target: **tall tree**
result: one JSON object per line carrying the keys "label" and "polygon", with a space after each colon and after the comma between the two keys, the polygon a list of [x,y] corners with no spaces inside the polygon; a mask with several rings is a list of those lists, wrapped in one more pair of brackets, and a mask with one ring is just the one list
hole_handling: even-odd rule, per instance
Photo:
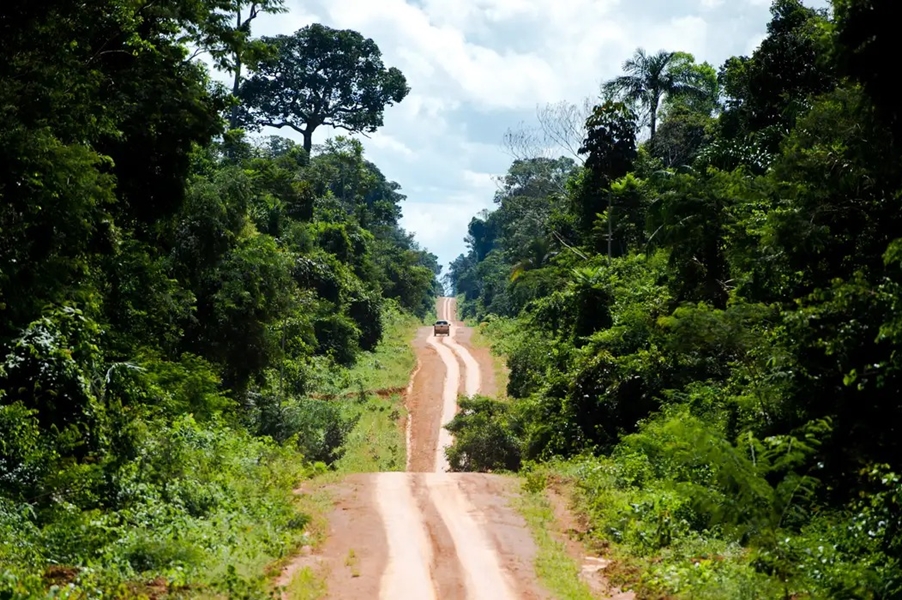
{"label": "tall tree", "polygon": [[691,55],[685,53],[661,51],[650,56],[644,49],[640,48],[623,65],[624,74],[604,84],[603,92],[616,95],[625,100],[636,104],[641,108],[644,118],[649,122],[651,137],[654,138],[657,128],[658,113],[663,101],[668,97],[683,95],[690,96],[705,96],[705,89],[695,77],[696,71],[686,66],[693,61]]}
{"label": "tall tree", "polygon": [[290,35],[262,39],[276,51],[256,65],[255,74],[241,85],[239,95],[244,103],[246,124],[255,127],[269,126],[279,128],[288,127],[302,134],[306,151],[311,151],[313,131],[323,125],[358,133],[373,132],[382,125],[384,108],[402,101],[410,91],[403,73],[395,67],[385,68],[379,48],[374,41],[353,30],[336,30],[320,24],[312,24]]}
{"label": "tall tree", "polygon": [[[248,2],[244,0],[232,0],[230,8],[235,17],[234,27],[231,31],[233,36],[232,43],[233,50],[229,58],[230,62],[226,65],[233,76],[232,94],[237,97],[242,79],[242,68],[246,60],[253,60],[257,52],[263,50],[258,41],[252,40],[250,26],[252,21],[262,13],[278,13],[285,12],[284,0],[263,0]],[[236,105],[232,107],[229,121],[230,127],[234,128],[238,125],[239,113],[239,106]],[[243,10],[247,6],[247,13]]]}
{"label": "tall tree", "polygon": [[590,232],[603,206],[607,203],[608,215],[608,254],[612,251],[611,203],[612,199],[610,192],[611,184],[629,172],[637,156],[636,140],[637,130],[635,113],[623,102],[607,102],[597,107],[586,122],[586,137],[579,152],[588,155],[585,165],[587,172],[581,183],[581,190],[574,199],[574,211],[578,216],[583,233]]}
{"label": "tall tree", "polygon": [[775,0],[771,8],[772,18],[767,27],[768,35],[751,57],[732,57],[722,67],[719,74],[725,98],[725,114],[721,122],[721,129],[725,137],[736,139],[758,134],[770,154],[777,154],[780,140],[790,131],[799,116],[804,114],[811,106],[811,98],[834,89],[837,83],[832,57],[836,51],[832,48],[831,27],[825,12],[805,6],[800,0]]}
{"label": "tall tree", "polygon": [[[266,13],[283,13],[288,11],[283,0],[205,0],[196,4],[206,11],[203,19],[185,28],[186,40],[196,47],[194,54],[209,53],[216,67],[231,74],[233,78],[232,87],[233,96],[237,95],[242,78],[245,65],[252,64],[267,52],[266,44],[251,38],[251,23],[260,15]],[[230,110],[229,121],[230,129],[238,126],[239,106],[235,103]]]}

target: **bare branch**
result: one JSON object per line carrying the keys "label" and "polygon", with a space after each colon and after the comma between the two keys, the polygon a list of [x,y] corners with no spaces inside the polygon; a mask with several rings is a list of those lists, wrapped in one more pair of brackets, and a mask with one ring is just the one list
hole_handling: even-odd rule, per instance
{"label": "bare branch", "polygon": [[587,98],[577,105],[564,101],[537,106],[536,110],[538,126],[530,127],[521,122],[517,129],[508,129],[503,138],[503,146],[506,152],[515,159],[523,160],[533,158],[558,158],[561,154],[570,155],[578,164],[583,164],[585,159],[577,152],[585,136],[585,122],[591,113],[593,105],[591,99]]}
{"label": "bare branch", "polygon": [[337,129],[342,129],[347,131],[353,134],[358,134],[368,139],[372,139],[367,133],[363,131],[341,123],[337,123],[329,120],[324,120],[320,125],[331,127]]}
{"label": "bare branch", "polygon": [[537,118],[546,144],[560,149],[567,153],[579,163],[583,163],[584,159],[578,152],[585,136],[585,123],[592,111],[592,104],[587,97],[579,104],[574,104],[564,101],[554,104],[549,104],[537,109]]}
{"label": "bare branch", "polygon": [[545,155],[545,151],[542,147],[541,136],[536,128],[527,128],[525,124],[522,122],[518,125],[518,129],[510,129],[503,135],[503,148],[510,156],[516,160],[522,160],[530,158],[540,157]]}
{"label": "bare branch", "polygon": [[265,126],[272,127],[280,129],[284,127],[287,127],[292,129],[299,133],[304,134],[306,133],[304,129],[290,122],[284,121],[261,121],[256,124],[260,126]]}
{"label": "bare branch", "polygon": [[206,50],[200,47],[199,47],[194,50],[194,51],[186,60],[186,62],[190,62],[199,56],[207,52]]}
{"label": "bare branch", "polygon": [[568,244],[558,232],[552,229],[551,232],[558,241],[560,243],[566,248],[584,260],[589,260],[589,257],[576,248]]}

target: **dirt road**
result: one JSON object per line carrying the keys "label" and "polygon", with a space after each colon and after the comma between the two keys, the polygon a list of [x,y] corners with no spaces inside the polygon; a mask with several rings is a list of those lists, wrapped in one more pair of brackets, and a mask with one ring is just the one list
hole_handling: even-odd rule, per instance
{"label": "dirt road", "polygon": [[406,397],[409,414],[407,472],[353,474],[332,490],[337,502],[330,519],[328,539],[316,556],[305,558],[307,564],[318,565],[327,576],[328,598],[339,600],[383,599],[388,600],[484,600],[550,599],[537,580],[533,567],[536,551],[531,534],[521,516],[509,506],[508,499],[516,494],[516,480],[508,477],[473,473],[450,473],[444,451],[453,441],[444,427],[456,414],[458,394],[494,393],[491,358],[487,352],[473,352],[469,345],[469,330],[455,318],[455,300],[441,297],[437,303],[437,316],[452,323],[449,336],[434,336],[431,327],[421,328],[414,342],[418,361]]}
{"label": "dirt road", "polygon": [[[456,414],[458,394],[495,396],[496,390],[491,352],[470,345],[471,330],[456,320],[455,300],[441,297],[437,302],[437,317],[451,322],[450,335],[435,337],[431,326],[420,328],[413,342],[418,360],[404,397],[408,410],[406,472],[354,474],[328,486],[333,503],[326,541],[315,553],[304,552],[287,563],[275,584],[286,587],[305,566],[326,579],[326,598],[334,600],[550,600],[554,597],[538,582],[534,567],[538,550],[522,516],[509,503],[519,492],[517,478],[487,474],[449,472],[444,452],[452,440],[443,426]],[[579,527],[566,507],[564,499],[555,493],[551,495],[556,520],[562,528],[552,532],[565,546],[573,561],[582,561],[580,578],[595,597],[611,600],[635,600],[635,594],[612,587],[602,572],[609,560],[587,555],[579,542],[562,534],[563,529],[576,531]],[[299,598],[322,598],[321,594],[304,589]],[[285,592],[282,600],[298,598]]]}

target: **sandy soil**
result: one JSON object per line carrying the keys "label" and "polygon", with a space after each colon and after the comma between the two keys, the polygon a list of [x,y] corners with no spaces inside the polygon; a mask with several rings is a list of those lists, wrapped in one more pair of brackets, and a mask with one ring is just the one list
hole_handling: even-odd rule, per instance
{"label": "sandy soil", "polygon": [[468,328],[454,320],[454,299],[444,298],[437,302],[437,315],[452,322],[451,336],[435,338],[431,327],[421,328],[412,343],[417,353],[418,365],[406,394],[408,413],[408,472],[353,474],[332,489],[337,502],[331,515],[328,540],[314,556],[301,556],[287,567],[279,581],[286,584],[292,571],[308,564],[325,575],[330,599],[443,600],[546,600],[552,597],[542,588],[533,569],[537,549],[524,519],[508,503],[517,493],[516,478],[474,473],[448,473],[443,450],[451,438],[441,425],[454,417],[458,394],[495,393],[491,354],[470,349]]}
{"label": "sandy soil", "polygon": [[426,341],[432,337],[432,327],[424,327],[419,329],[413,345],[417,353],[419,366],[413,377],[406,399],[409,423],[408,450],[408,471],[418,472],[433,471],[435,467],[435,458],[442,414],[442,392],[445,373],[445,366],[436,349]]}
{"label": "sandy soil", "polygon": [[[457,411],[457,400],[461,371],[460,366],[453,352],[446,344],[434,337],[430,337],[429,342],[438,354],[444,366],[443,382],[442,391],[437,403],[441,406],[439,424],[438,438],[434,453],[433,463],[434,467],[431,471],[446,472],[450,470],[445,451],[452,443],[452,437],[450,433],[445,427],[453,418]],[[415,439],[411,442],[416,443]]]}
{"label": "sandy soil", "polygon": [[326,577],[328,588],[327,598],[335,600],[359,600],[363,598],[379,598],[381,578],[387,567],[388,561],[386,527],[376,502],[376,488],[371,474],[356,474],[348,476],[342,483],[330,486],[334,504],[330,515],[328,535],[325,543],[314,555],[298,557],[287,566],[275,584],[284,586],[288,585],[294,572],[305,567],[311,567]]}
{"label": "sandy soil", "polygon": [[491,397],[498,397],[498,384],[496,380],[494,365],[494,357],[489,348],[477,347],[473,346],[471,340],[474,329],[464,326],[463,322],[455,322],[456,325],[454,339],[459,345],[466,349],[481,367],[480,372],[479,394]]}

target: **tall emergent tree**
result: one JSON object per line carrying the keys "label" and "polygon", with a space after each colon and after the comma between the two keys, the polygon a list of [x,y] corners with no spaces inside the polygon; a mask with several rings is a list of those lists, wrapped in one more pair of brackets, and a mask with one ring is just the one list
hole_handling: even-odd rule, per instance
{"label": "tall emergent tree", "polygon": [[[234,28],[229,30],[232,35],[231,44],[233,48],[231,55],[227,57],[224,63],[233,76],[232,94],[237,97],[242,79],[242,68],[247,61],[253,61],[263,49],[260,40],[251,40],[251,22],[263,13],[278,13],[285,12],[284,0],[230,0],[229,7],[235,19]],[[231,110],[229,123],[232,128],[237,127],[239,115],[239,108],[236,104]],[[247,13],[243,11],[247,6]]]}
{"label": "tall emergent tree", "polygon": [[336,30],[320,24],[311,24],[292,35],[263,38],[275,51],[256,65],[254,74],[241,85],[239,93],[245,108],[244,121],[247,126],[257,128],[268,126],[279,128],[288,127],[302,134],[306,151],[311,151],[313,132],[322,125],[343,129],[353,133],[373,132],[382,125],[384,108],[402,101],[410,91],[405,78],[398,68],[384,66],[379,48],[374,41],[353,30]]}
{"label": "tall emergent tree", "polygon": [[603,91],[635,104],[641,108],[644,118],[648,120],[652,139],[657,131],[658,114],[662,103],[667,97],[680,95],[697,96],[705,96],[705,89],[694,77],[695,70],[687,68],[687,62],[694,62],[691,56],[685,53],[661,51],[650,56],[644,49],[640,48],[623,65],[624,74],[604,84]]}

